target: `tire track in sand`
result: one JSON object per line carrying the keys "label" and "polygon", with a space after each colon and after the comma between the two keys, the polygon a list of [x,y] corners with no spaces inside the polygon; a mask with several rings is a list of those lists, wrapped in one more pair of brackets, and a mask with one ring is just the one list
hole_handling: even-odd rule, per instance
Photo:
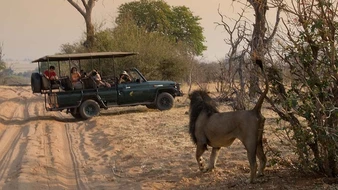
{"label": "tire track in sand", "polygon": [[25,89],[18,88],[16,89],[5,89],[4,93],[11,94],[14,96],[4,96],[4,100],[0,104],[8,110],[0,109],[0,122],[5,127],[0,130],[0,189],[23,189],[27,190],[34,189],[91,189],[88,181],[88,177],[84,170],[86,159],[77,148],[77,143],[80,138],[77,128],[83,128],[84,122],[73,122],[64,113],[58,112],[46,112],[42,103],[43,99],[31,94]]}
{"label": "tire track in sand", "polygon": [[[39,165],[36,165],[36,171],[42,171],[45,175],[44,179],[40,177],[40,180],[43,180],[46,185],[48,189],[60,188],[71,189],[90,189],[87,181],[88,181],[82,169],[82,163],[81,159],[72,146],[73,140],[72,136],[78,134],[72,134],[70,133],[75,132],[70,129],[79,123],[73,124],[55,121],[45,121],[38,125],[38,129],[42,135],[41,136],[39,145],[40,153],[40,158],[38,161]],[[59,112],[51,112],[55,117],[67,119]]]}
{"label": "tire track in sand", "polygon": [[[77,154],[72,145],[74,144],[70,129],[71,127],[73,127],[68,124],[66,124],[65,129],[66,134],[70,152],[71,157],[73,165],[75,178],[77,186],[77,189],[90,189],[87,184],[88,182],[87,178],[85,176],[85,174],[80,168],[82,169],[83,164],[81,164],[81,160],[79,158],[79,154]],[[83,178],[85,178],[86,180],[86,182],[84,184]],[[85,177],[81,177],[82,176],[83,176]]]}
{"label": "tire track in sand", "polygon": [[21,163],[28,143],[26,138],[29,130],[29,126],[20,127],[16,127],[14,126],[9,128],[1,135],[0,140],[0,145],[1,143],[0,150],[0,186],[5,187],[2,189],[15,189],[16,187],[10,184],[16,184],[17,178],[20,175],[22,167]]}
{"label": "tire track in sand", "polygon": [[[66,163],[69,165],[65,168],[61,170],[66,171],[68,171],[71,167],[72,169],[72,173],[68,173],[70,174],[73,180],[72,183],[76,182],[76,189],[87,190],[85,189],[90,189],[87,177],[84,171],[83,170],[84,162],[84,158],[78,153],[78,149],[75,145],[77,140],[76,139],[81,135],[75,129],[84,124],[82,123],[84,122],[78,122],[70,123],[66,122],[63,126],[59,128],[60,136],[63,142],[61,148],[63,149],[64,153],[63,155],[67,155],[68,156],[64,159],[67,159]],[[63,113],[59,112],[54,112],[56,117],[66,120],[67,119]]]}
{"label": "tire track in sand", "polygon": [[[22,88],[5,88],[3,92],[6,98],[4,102],[1,103],[1,106],[5,106],[1,111],[1,118],[0,122],[5,125],[5,129],[2,132],[0,138],[0,186],[4,189],[19,189],[20,184],[18,182],[18,178],[23,172],[23,160],[25,156],[29,140],[29,136],[30,126],[24,122],[25,123],[20,122],[29,117],[28,108],[30,104],[27,97],[21,96],[22,93],[26,94],[29,92]],[[17,101],[6,101],[10,97]],[[10,94],[15,94],[18,96],[7,96]]]}

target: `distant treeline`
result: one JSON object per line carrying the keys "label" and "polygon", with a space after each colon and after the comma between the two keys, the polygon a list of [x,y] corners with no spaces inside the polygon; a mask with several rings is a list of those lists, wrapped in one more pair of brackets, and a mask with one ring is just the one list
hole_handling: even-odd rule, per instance
{"label": "distant treeline", "polygon": [[30,77],[32,73],[36,71],[28,71],[23,72],[15,73],[12,68],[6,68],[0,71],[0,85],[18,85],[22,86],[23,85],[30,85]]}

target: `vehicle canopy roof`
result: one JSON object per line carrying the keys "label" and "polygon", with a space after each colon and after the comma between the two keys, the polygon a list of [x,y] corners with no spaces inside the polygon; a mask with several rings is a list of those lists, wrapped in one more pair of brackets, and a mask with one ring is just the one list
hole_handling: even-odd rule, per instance
{"label": "vehicle canopy roof", "polygon": [[90,53],[82,53],[66,54],[52,55],[48,55],[32,61],[32,63],[39,62],[58,61],[77,60],[90,59],[109,58],[121,57],[125,57],[139,54],[136,52],[94,52]]}

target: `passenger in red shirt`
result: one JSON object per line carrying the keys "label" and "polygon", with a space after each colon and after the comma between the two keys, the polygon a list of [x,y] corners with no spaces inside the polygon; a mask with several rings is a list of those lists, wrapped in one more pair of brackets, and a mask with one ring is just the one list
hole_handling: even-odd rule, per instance
{"label": "passenger in red shirt", "polygon": [[55,67],[54,66],[50,66],[49,69],[49,70],[44,71],[44,76],[48,79],[50,80],[51,84],[60,84],[60,81],[59,83],[58,78],[55,71]]}
{"label": "passenger in red shirt", "polygon": [[49,70],[44,71],[44,76],[48,79],[52,81],[55,80],[59,79],[58,78],[55,71],[55,67],[54,66],[50,66],[49,69]]}

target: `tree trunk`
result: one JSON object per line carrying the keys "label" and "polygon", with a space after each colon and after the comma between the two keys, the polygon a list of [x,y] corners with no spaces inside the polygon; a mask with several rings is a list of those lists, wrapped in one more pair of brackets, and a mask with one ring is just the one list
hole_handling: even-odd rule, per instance
{"label": "tree trunk", "polygon": [[87,13],[85,17],[86,27],[87,34],[86,35],[86,40],[84,44],[85,46],[89,51],[90,53],[92,50],[93,46],[95,38],[94,39],[95,35],[95,32],[93,24],[92,25],[91,13]]}
{"label": "tree trunk", "polygon": [[92,23],[92,10],[95,5],[95,2],[99,0],[88,0],[87,2],[84,0],[81,1],[85,9],[82,9],[79,4],[75,2],[72,0],[67,0],[84,18],[86,25],[86,40],[84,43],[84,45],[90,53],[92,50],[93,46],[95,38],[94,39],[95,31],[94,26]]}
{"label": "tree trunk", "polygon": [[[264,63],[264,58],[266,51],[264,41],[264,39],[266,31],[266,20],[265,15],[266,17],[267,4],[267,0],[248,0],[251,5],[253,6],[255,13],[255,20],[253,33],[251,42],[250,47],[251,45],[251,57],[254,63],[257,59]],[[253,67],[253,71],[251,72],[250,73],[250,77],[249,96],[252,98],[256,97],[258,90],[259,90],[257,73],[258,67]]]}

